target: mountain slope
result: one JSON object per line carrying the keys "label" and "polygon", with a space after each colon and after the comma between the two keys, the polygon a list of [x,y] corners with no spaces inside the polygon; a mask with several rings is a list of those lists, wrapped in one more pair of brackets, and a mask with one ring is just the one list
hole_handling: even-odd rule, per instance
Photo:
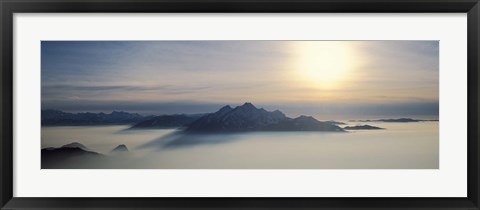
{"label": "mountain slope", "polygon": [[263,109],[257,109],[252,103],[246,103],[241,106],[237,106],[236,108],[232,108],[229,106],[225,106],[218,111],[200,118],[189,125],[186,130],[192,132],[198,131],[201,132],[215,132],[250,131],[258,130],[263,127],[270,124],[274,124],[287,119],[285,115],[279,111],[269,112]]}
{"label": "mountain slope", "polygon": [[61,148],[79,148],[86,151],[90,151],[90,149],[89,149],[85,146],[84,145],[77,142],[71,142],[73,143],[67,144],[62,146]]}
{"label": "mountain slope", "polygon": [[276,131],[343,131],[343,129],[337,126],[330,123],[325,122],[321,122],[310,116],[305,116],[301,116],[293,119],[288,119],[278,123],[266,126],[263,130]]}
{"label": "mountain slope", "polygon": [[196,115],[192,115],[178,114],[176,115],[165,115],[153,117],[149,119],[139,122],[131,127],[131,129],[140,129],[161,128],[173,128],[182,127],[187,125],[198,119],[203,115],[198,114]]}
{"label": "mountain slope", "polygon": [[126,145],[122,144],[120,145],[119,145],[112,150],[111,149],[111,153],[120,153],[127,152],[129,151]]}
{"label": "mountain slope", "polygon": [[293,119],[287,117],[281,112],[277,110],[270,112],[262,108],[258,109],[252,103],[246,103],[233,109],[229,106],[225,106],[218,111],[204,116],[193,122],[186,128],[185,132],[204,132],[208,133],[223,132],[259,131],[343,131],[343,129],[335,125],[319,121],[311,117],[303,116]]}

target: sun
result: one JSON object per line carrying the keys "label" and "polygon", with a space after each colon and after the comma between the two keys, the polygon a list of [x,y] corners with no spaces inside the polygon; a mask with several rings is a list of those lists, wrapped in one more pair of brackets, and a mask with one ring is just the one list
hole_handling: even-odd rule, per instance
{"label": "sun", "polygon": [[303,80],[308,81],[312,85],[321,88],[331,88],[339,85],[340,82],[347,77],[350,70],[352,69],[354,58],[351,47],[348,42],[332,41],[306,41],[298,43],[297,48],[297,57],[294,68],[297,75]]}

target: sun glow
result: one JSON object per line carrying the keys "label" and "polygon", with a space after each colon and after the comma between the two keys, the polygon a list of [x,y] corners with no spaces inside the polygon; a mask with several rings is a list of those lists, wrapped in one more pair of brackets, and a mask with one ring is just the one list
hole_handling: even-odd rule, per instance
{"label": "sun glow", "polygon": [[355,57],[352,54],[352,48],[348,42],[328,41],[323,41],[313,42],[309,41],[307,42],[303,42],[297,43],[298,57],[295,63],[295,67],[294,68],[296,73],[301,80],[308,81],[312,86],[320,88],[331,88],[337,86],[345,79],[349,76],[349,73],[352,68]]}

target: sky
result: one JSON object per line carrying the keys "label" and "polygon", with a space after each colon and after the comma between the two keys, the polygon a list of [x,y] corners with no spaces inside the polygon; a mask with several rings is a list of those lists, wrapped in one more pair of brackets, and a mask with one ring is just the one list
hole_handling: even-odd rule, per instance
{"label": "sky", "polygon": [[125,111],[143,114],[203,113],[216,111],[224,105],[236,106],[248,102],[268,110],[279,109],[289,116],[294,117],[302,114],[328,118],[336,118],[370,116],[413,116],[417,115],[438,116],[439,88],[439,41],[434,41],[41,41],[41,67],[42,109],[55,109],[71,112],[98,112]]}

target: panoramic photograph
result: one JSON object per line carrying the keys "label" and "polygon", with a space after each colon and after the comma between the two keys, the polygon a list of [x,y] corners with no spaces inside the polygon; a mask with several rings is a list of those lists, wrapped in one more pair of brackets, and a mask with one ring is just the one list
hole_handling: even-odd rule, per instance
{"label": "panoramic photograph", "polygon": [[197,40],[193,41],[41,41],[41,149],[41,169],[439,169],[439,41],[317,41]]}

